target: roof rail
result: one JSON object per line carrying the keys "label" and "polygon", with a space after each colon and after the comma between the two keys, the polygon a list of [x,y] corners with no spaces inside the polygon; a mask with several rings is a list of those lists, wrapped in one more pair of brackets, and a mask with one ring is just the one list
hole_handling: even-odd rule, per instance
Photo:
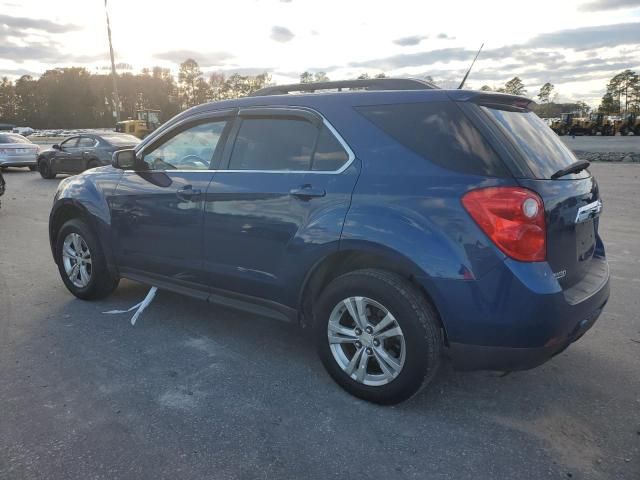
{"label": "roof rail", "polygon": [[319,82],[303,83],[271,86],[260,89],[250,95],[255,96],[283,95],[292,92],[315,92],[321,90],[361,89],[368,90],[411,90],[438,89],[436,85],[430,82],[418,79],[408,78],[378,78],[374,79],[367,79]]}

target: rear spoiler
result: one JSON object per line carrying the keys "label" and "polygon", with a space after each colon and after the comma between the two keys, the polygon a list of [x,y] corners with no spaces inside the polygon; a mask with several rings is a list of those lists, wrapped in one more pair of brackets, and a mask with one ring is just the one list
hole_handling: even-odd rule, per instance
{"label": "rear spoiler", "polygon": [[520,110],[529,110],[536,104],[533,100],[526,97],[515,95],[493,92],[458,90],[447,91],[448,96],[455,101],[466,102],[470,102],[486,106],[493,106],[501,108],[509,107]]}

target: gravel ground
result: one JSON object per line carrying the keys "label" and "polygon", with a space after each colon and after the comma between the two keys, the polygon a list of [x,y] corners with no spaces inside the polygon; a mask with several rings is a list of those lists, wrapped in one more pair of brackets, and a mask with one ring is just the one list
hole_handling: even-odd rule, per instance
{"label": "gravel ground", "polygon": [[444,367],[432,386],[414,399],[396,407],[379,407],[358,400],[341,391],[323,370],[305,333],[292,326],[217,307],[162,291],[133,328],[127,315],[111,316],[100,312],[138,303],[149,287],[124,280],[113,296],[101,302],[80,302],[66,291],[53,264],[47,240],[47,220],[56,181],[42,180],[38,174],[16,169],[5,173],[8,185],[0,215],[0,479],[273,479],[381,478],[386,479],[639,479],[640,471],[640,164],[594,164],[591,169],[599,181],[605,205],[600,230],[608,250],[612,276],[612,297],[598,323],[576,344],[538,369],[503,376],[490,372],[461,373]]}

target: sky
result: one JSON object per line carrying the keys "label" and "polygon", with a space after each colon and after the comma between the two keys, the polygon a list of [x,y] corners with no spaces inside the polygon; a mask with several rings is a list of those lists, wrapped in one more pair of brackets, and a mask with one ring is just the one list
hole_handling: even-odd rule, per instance
{"label": "sky", "polygon": [[[194,57],[206,74],[216,71],[245,74],[270,73],[275,83],[294,83],[303,71],[325,71],[332,80],[354,78],[363,73],[422,78],[428,75],[444,88],[456,88],[482,42],[485,46],[467,82],[467,87],[500,86],[516,75],[524,81],[529,96],[534,97],[545,82],[554,83],[559,101],[582,100],[597,106],[610,77],[627,68],[640,72],[640,0],[561,0],[509,1],[349,0],[173,0],[108,0],[116,62],[130,64],[134,72],[157,65],[177,71],[180,61]],[[104,0],[0,0],[0,75],[14,79],[26,73],[36,77],[52,67],[82,66],[93,72],[108,72],[109,62]]]}

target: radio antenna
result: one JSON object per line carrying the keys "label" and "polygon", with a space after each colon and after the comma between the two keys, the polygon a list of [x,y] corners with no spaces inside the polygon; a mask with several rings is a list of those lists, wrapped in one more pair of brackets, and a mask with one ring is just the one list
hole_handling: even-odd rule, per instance
{"label": "radio antenna", "polygon": [[483,43],[477,53],[471,65],[466,73],[463,78],[458,88],[458,89],[462,89],[467,79],[467,78],[471,71],[482,49],[484,45],[484,43]]}

